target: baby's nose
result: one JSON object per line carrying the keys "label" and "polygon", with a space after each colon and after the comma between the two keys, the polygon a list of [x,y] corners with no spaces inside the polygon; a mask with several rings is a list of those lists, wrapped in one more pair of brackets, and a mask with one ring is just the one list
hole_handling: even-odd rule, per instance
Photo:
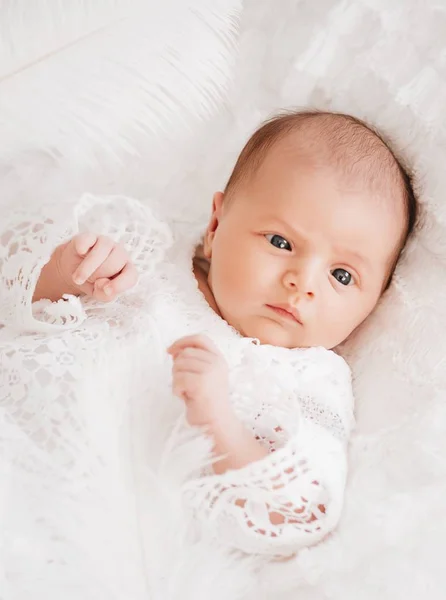
{"label": "baby's nose", "polygon": [[312,299],[315,295],[315,280],[314,276],[311,272],[301,271],[298,273],[294,271],[287,271],[284,276],[283,282],[286,288],[292,292]]}

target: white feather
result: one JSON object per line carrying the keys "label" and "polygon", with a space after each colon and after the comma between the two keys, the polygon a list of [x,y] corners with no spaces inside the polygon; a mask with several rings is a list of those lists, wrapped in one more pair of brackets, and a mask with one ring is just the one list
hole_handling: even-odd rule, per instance
{"label": "white feather", "polygon": [[189,132],[194,119],[205,117],[220,103],[230,71],[236,29],[235,22],[240,0],[162,0],[71,0],[67,2],[55,0],[7,0],[2,2],[0,28],[0,161],[12,160],[22,150],[39,149],[80,163],[93,161],[100,155],[101,161],[137,153],[142,139],[180,138]]}

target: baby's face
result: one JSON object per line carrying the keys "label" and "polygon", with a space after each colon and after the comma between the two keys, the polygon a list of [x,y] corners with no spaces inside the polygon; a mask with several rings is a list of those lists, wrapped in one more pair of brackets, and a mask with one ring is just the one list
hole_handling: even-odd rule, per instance
{"label": "baby's face", "polygon": [[261,343],[291,348],[321,346],[331,349],[344,341],[374,309],[381,294],[397,252],[405,224],[402,203],[388,199],[373,197],[358,184],[347,187],[330,167],[317,168],[308,160],[301,159],[296,167],[296,155],[284,147],[272,150],[251,180],[236,187],[229,204],[220,192],[214,195],[214,208],[205,241],[205,250],[211,261],[209,284],[222,317],[244,336],[258,338]]}

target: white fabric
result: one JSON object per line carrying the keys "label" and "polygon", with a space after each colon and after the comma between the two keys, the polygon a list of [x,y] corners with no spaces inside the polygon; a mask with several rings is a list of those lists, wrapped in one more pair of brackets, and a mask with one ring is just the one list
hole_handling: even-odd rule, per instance
{"label": "white fabric", "polygon": [[[7,600],[35,598],[101,599],[134,598],[145,593],[144,572],[157,598],[184,599],[365,600],[443,600],[446,523],[444,518],[446,434],[446,339],[444,335],[446,282],[445,215],[445,39],[446,17],[444,3],[437,0],[326,0],[317,3],[298,0],[244,0],[237,61],[233,69],[235,24],[228,15],[239,3],[190,2],[200,9],[178,23],[187,36],[170,40],[177,58],[188,57],[188,46],[197,58],[177,65],[195,85],[197,104],[189,103],[188,89],[173,76],[169,81],[173,106],[169,116],[147,100],[153,127],[127,127],[132,111],[122,120],[114,117],[128,108],[122,101],[112,114],[97,107],[89,111],[84,135],[76,136],[77,114],[85,115],[85,105],[70,104],[71,119],[58,121],[58,128],[42,102],[36,110],[34,91],[40,85],[48,95],[63,86],[65,103],[85,83],[79,75],[100,52],[101,44],[92,44],[78,69],[61,60],[60,68],[27,87],[25,77],[45,62],[46,53],[30,51],[22,85],[1,92],[2,104],[16,105],[15,122],[5,127],[19,126],[21,114],[37,115],[41,134],[30,140],[24,127],[8,156],[9,143],[3,143],[0,161],[2,195],[15,203],[77,197],[86,190],[155,198],[195,228],[208,214],[212,193],[224,183],[242,144],[259,121],[282,107],[312,106],[347,111],[370,120],[390,134],[414,167],[425,215],[423,228],[400,265],[395,282],[371,320],[344,350],[353,369],[357,402],[357,427],[351,448],[345,507],[339,528],[322,543],[299,553],[297,560],[261,567],[208,543],[189,543],[187,521],[170,483],[188,478],[207,451],[199,439],[181,435],[182,451],[163,452],[163,472],[149,468],[140,479],[151,490],[151,505],[138,506],[139,520],[131,517],[131,500],[116,493],[113,505],[97,502],[95,511],[85,514],[58,490],[41,488],[38,450],[15,435],[7,422],[1,425],[1,437],[12,451],[20,446],[25,456],[35,456],[36,470],[22,483],[1,462],[0,522],[15,531],[14,542],[6,547],[1,536],[0,591]],[[26,1],[8,36],[1,29],[2,57],[23,50],[31,39],[49,39],[41,32],[59,7],[72,11],[65,21],[63,12],[54,28],[68,42],[67,29],[84,3],[44,2],[47,18],[35,20]],[[68,536],[84,521],[85,544],[71,546],[72,559],[59,570],[44,560],[46,544],[58,545],[56,528],[53,540],[41,539],[28,518],[28,502],[50,523],[62,510],[76,516],[64,523]],[[148,421],[147,444],[154,458],[166,439],[178,440],[171,411],[160,403],[155,427]],[[116,564],[117,549],[112,539],[131,539],[136,529],[145,533],[145,557],[136,550],[120,556],[120,568],[111,570],[105,565]],[[122,68],[101,70],[93,81],[105,99],[108,84],[119,90]],[[162,71],[142,62],[140,73],[163,82]],[[95,431],[99,446],[110,444],[107,421]],[[91,493],[116,487],[103,471]],[[81,439],[72,438],[74,455],[90,460]],[[230,75],[233,83],[219,113],[207,114],[224,96]],[[194,19],[201,29],[188,37],[187,19]],[[24,24],[24,31],[12,46],[13,30]],[[1,27],[12,23],[2,4]],[[78,143],[74,146],[62,135],[67,127]],[[133,96],[144,92],[135,80],[130,85]],[[129,46],[117,36],[113,47]],[[164,60],[167,55],[158,47],[153,53]],[[97,116],[108,116],[96,130]],[[85,86],[86,102],[94,90]],[[1,120],[1,140],[8,139]],[[103,406],[86,407],[107,414]],[[34,415],[36,431],[39,427],[39,415]],[[20,3],[9,2],[9,12]],[[96,568],[74,568],[80,564]],[[168,19],[162,29],[168,33]]]}
{"label": "white fabric", "polygon": [[[336,526],[341,513],[346,473],[346,448],[352,424],[353,402],[349,369],[341,357],[322,348],[292,350],[258,345],[255,340],[243,338],[212,311],[199,291],[191,269],[195,238],[182,235],[174,236],[167,223],[156,218],[151,209],[124,197],[99,198],[85,194],[72,210],[76,218],[70,228],[70,211],[65,207],[65,220],[50,206],[43,207],[44,218],[24,221],[24,215],[15,212],[2,235],[0,289],[2,324],[6,327],[0,334],[3,384],[16,380],[17,385],[3,385],[2,409],[4,418],[41,449],[51,483],[55,484],[53,473],[64,471],[64,479],[69,477],[73,501],[81,501],[74,492],[79,483],[78,462],[71,449],[73,435],[90,447],[90,433],[104,419],[118,426],[107,433],[116,440],[122,434],[118,414],[124,408],[140,416],[129,430],[134,448],[147,436],[146,420],[153,419],[151,405],[158,403],[172,404],[171,365],[165,349],[175,340],[189,333],[205,332],[224,353],[231,375],[231,401],[240,420],[270,452],[268,457],[241,469],[192,479],[176,492],[184,495],[203,531],[221,543],[246,552],[269,555],[286,555],[319,541]],[[137,288],[110,305],[89,300],[83,309],[79,301],[40,301],[30,307],[37,274],[56,244],[77,231],[97,231],[125,244],[141,275]],[[119,391],[115,390],[105,416],[96,411],[84,413],[84,407],[106,406],[110,399],[110,378],[100,365],[119,365]],[[10,463],[18,479],[34,469],[34,457]],[[163,469],[148,454],[134,455],[139,471],[150,465]],[[110,450],[106,447],[94,457],[108,467]],[[268,513],[278,513],[284,524],[273,525]],[[60,546],[70,547],[76,540],[60,536]],[[43,414],[37,435],[34,415]],[[29,518],[38,522],[41,515],[30,510]],[[41,485],[49,484],[42,472]],[[150,503],[150,497],[140,499],[141,503]],[[86,484],[86,474],[82,472],[82,485]],[[69,403],[70,412],[60,411]],[[51,551],[46,560],[56,559]],[[61,521],[69,517],[60,513]]]}

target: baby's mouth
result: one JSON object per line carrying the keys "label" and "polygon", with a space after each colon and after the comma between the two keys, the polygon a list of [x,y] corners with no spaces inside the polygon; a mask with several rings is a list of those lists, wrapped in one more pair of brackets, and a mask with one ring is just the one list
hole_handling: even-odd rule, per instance
{"label": "baby's mouth", "polygon": [[286,304],[266,304],[267,308],[268,308],[284,318],[284,319],[303,325],[303,323],[299,311],[294,307],[290,305]]}

